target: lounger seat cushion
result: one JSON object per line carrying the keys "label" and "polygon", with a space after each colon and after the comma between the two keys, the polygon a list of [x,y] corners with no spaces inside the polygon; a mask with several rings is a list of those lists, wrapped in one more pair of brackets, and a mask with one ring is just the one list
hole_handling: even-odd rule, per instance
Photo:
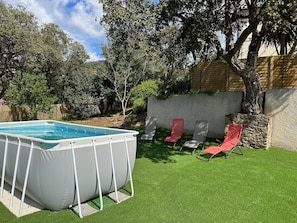
{"label": "lounger seat cushion", "polygon": [[167,136],[165,139],[166,142],[174,142],[178,141],[181,137],[182,136]]}
{"label": "lounger seat cushion", "polygon": [[151,134],[144,134],[141,136],[141,140],[153,140],[153,138],[155,134],[153,133],[149,133]]}
{"label": "lounger seat cushion", "polygon": [[203,151],[214,155],[215,155],[222,151],[222,148],[218,146],[211,146],[207,148]]}
{"label": "lounger seat cushion", "polygon": [[186,141],[183,145],[183,147],[185,147],[189,148],[194,149],[198,147],[200,143],[198,141],[194,140],[189,140],[191,141]]}

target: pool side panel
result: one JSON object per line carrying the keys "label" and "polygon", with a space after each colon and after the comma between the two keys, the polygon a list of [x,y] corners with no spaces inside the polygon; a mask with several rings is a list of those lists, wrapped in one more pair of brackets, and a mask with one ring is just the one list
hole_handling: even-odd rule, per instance
{"label": "pool side panel", "polygon": [[[128,130],[126,134],[120,134],[95,138],[77,139],[72,139],[75,153],[80,200],[82,202],[99,196],[98,183],[95,166],[95,160],[93,149],[93,142],[95,142],[101,182],[102,193],[105,194],[115,190],[113,179],[113,173],[116,177],[116,181],[117,189],[124,187],[127,183],[129,178],[127,159],[125,148],[125,137],[127,141],[129,152],[129,156],[131,163],[131,169],[133,170],[136,156],[137,132],[130,132]],[[29,173],[26,195],[39,203],[45,208],[56,211],[70,207],[77,204],[78,200],[77,198],[72,155],[71,150],[71,141],[64,140],[52,149],[44,149],[44,144],[39,140],[34,143],[32,158]],[[22,191],[29,154],[31,141],[26,138],[21,140],[20,157],[18,165],[16,183],[16,187]],[[7,152],[7,160],[5,168],[5,181],[12,184],[14,170],[19,141],[17,137],[9,136],[9,148]],[[3,160],[6,135],[0,135],[0,173],[2,173]],[[111,164],[111,150],[115,164],[115,173],[113,172]],[[111,141],[111,148],[109,143]]]}

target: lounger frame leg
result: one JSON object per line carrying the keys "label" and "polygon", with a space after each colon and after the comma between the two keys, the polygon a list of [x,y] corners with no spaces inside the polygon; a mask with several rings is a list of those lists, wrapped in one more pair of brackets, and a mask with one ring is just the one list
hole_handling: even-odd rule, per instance
{"label": "lounger frame leg", "polygon": [[227,157],[225,158],[228,158],[231,154],[231,152],[232,154],[234,150],[237,149],[241,152],[240,153],[236,153],[236,154],[241,155],[243,155],[243,153],[240,147],[234,147],[229,153]]}
{"label": "lounger frame leg", "polygon": [[217,154],[212,154],[208,160],[209,161]]}

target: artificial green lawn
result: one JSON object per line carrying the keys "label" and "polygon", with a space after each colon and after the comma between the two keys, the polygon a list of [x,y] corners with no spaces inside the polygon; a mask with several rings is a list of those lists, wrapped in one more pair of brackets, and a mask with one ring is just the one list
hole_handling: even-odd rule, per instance
{"label": "artificial green lawn", "polygon": [[[190,151],[178,152],[179,144],[175,148],[170,144],[162,143],[169,130],[160,129],[159,128],[156,143],[143,142],[139,141],[136,161],[133,176],[135,196],[119,204],[108,206],[102,211],[81,219],[70,210],[66,210],[58,212],[43,211],[19,218],[15,217],[0,202],[0,222],[28,222],[32,223],[71,222],[111,222],[115,223],[148,222],[258,222],[297,222],[297,153],[274,148],[267,150],[259,150],[243,149],[244,156],[233,154],[227,159],[223,157],[215,157],[209,162],[197,159],[195,155],[191,155]],[[185,136],[182,141],[186,140],[190,136]],[[136,130],[143,131],[143,126]]]}

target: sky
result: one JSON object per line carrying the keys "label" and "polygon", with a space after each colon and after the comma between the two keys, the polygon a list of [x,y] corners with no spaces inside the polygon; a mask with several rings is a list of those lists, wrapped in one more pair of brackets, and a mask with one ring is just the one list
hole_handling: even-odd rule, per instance
{"label": "sky", "polygon": [[[39,24],[55,23],[61,29],[73,39],[83,45],[90,57],[90,61],[96,61],[104,58],[101,54],[101,45],[106,43],[106,37],[105,32],[102,26],[100,26],[99,21],[103,13],[102,3],[101,5],[98,0],[4,0],[4,2],[15,7],[19,5],[25,6],[26,10],[34,14]],[[156,3],[160,0],[151,0]]]}
{"label": "sky", "polygon": [[100,45],[106,43],[106,38],[104,30],[100,25],[98,21],[102,16],[103,11],[102,6],[98,0],[4,0],[5,3],[14,6],[20,5],[24,6],[26,10],[34,14],[39,24],[55,23],[66,33],[73,39],[83,45],[90,57],[90,61],[95,61],[103,58],[101,54]]}

